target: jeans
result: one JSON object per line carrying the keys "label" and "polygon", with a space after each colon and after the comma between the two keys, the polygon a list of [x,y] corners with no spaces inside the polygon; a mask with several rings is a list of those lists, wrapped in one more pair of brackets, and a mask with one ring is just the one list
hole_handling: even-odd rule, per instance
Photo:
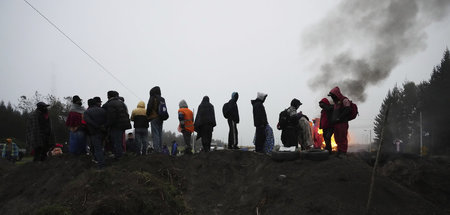
{"label": "jeans", "polygon": [[228,120],[229,129],[228,140],[228,149],[237,148],[238,142],[238,133],[237,129],[236,124],[235,122],[229,119]]}
{"label": "jeans", "polygon": [[114,149],[113,151],[114,151],[115,158],[119,158],[122,156],[123,152],[123,138],[124,130],[122,129],[115,128],[111,128],[110,133],[110,140]]}
{"label": "jeans", "polygon": [[94,149],[94,152],[95,158],[98,163],[98,167],[101,168],[105,166],[104,151],[103,152],[102,139],[103,135],[101,134],[94,134],[96,135],[91,135],[90,138],[91,145]]}
{"label": "jeans", "polygon": [[153,119],[151,122],[151,128],[153,144],[154,151],[158,153],[162,153],[162,133],[163,121],[157,118],[158,119]]}
{"label": "jeans", "polygon": [[74,132],[70,131],[69,142],[69,152],[75,155],[77,155],[86,154],[87,150],[86,149],[86,136],[84,132],[79,129],[80,130],[78,130]]}
{"label": "jeans", "polygon": [[139,154],[145,155],[147,154],[148,140],[148,129],[146,128],[135,128],[135,136],[136,152],[139,156]]}

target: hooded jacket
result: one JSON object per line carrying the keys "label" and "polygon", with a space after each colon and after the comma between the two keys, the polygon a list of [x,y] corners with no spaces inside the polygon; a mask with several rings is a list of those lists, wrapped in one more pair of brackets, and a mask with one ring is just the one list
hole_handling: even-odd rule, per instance
{"label": "hooded jacket", "polygon": [[332,122],[335,123],[348,122],[348,118],[351,112],[350,102],[348,98],[342,95],[341,91],[340,91],[339,87],[335,87],[329,92],[329,96],[333,95],[337,97],[338,101],[334,103],[334,108],[332,116]]}
{"label": "hooded jacket", "polygon": [[253,112],[254,126],[257,127],[262,127],[267,125],[268,124],[267,117],[264,105],[263,104],[267,96],[267,94],[262,93],[258,93],[258,95],[256,99],[255,100],[251,100],[251,103],[253,107]]}
{"label": "hooded jacket", "polygon": [[327,98],[323,98],[319,103],[319,104],[322,103],[324,104],[321,111],[320,124],[319,128],[322,129],[332,128],[331,118],[333,113],[333,104],[332,106]]}
{"label": "hooded jacket", "polygon": [[204,96],[202,101],[198,108],[198,111],[196,116],[195,119],[194,125],[195,131],[199,132],[202,126],[208,126],[215,127],[216,125],[214,106],[210,103],[209,98],[208,96]]}
{"label": "hooded jacket", "polygon": [[181,100],[179,104],[178,116],[180,123],[180,129],[188,131],[192,133],[193,131],[194,133],[194,131],[193,112],[189,109],[188,110],[188,106],[185,100]]}
{"label": "hooded jacket", "polygon": [[134,128],[148,128],[149,126],[149,122],[146,113],[145,105],[144,101],[140,101],[137,106],[137,108],[133,110],[130,118],[134,123]]}
{"label": "hooded jacket", "polygon": [[27,122],[26,135],[26,140],[27,144],[34,148],[44,146],[48,144],[52,144],[54,141],[51,123],[49,117],[48,110],[42,110],[38,107],[35,111],[31,113],[29,118]]}
{"label": "hooded jacket", "polygon": [[156,86],[152,88],[149,93],[150,95],[149,102],[148,100],[146,114],[147,116],[150,121],[159,117],[158,113],[159,103],[163,98],[161,96],[161,91],[159,86]]}
{"label": "hooded jacket", "polygon": [[230,106],[229,113],[230,114],[228,119],[229,119],[235,122],[235,123],[239,123],[240,119],[239,117],[239,113],[237,103],[239,97],[238,93],[234,92],[232,95],[232,97],[228,102]]}
{"label": "hooded jacket", "polygon": [[122,130],[130,129],[131,127],[128,111],[127,107],[124,102],[123,102],[117,97],[113,97],[108,100],[103,106],[103,107],[106,111],[107,115],[107,119],[106,126],[107,128],[124,129]]}

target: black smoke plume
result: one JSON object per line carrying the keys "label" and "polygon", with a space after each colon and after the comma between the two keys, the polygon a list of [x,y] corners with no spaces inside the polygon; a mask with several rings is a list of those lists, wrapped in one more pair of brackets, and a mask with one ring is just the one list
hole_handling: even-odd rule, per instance
{"label": "black smoke plume", "polygon": [[426,36],[425,28],[431,24],[439,21],[447,16],[450,6],[450,0],[378,0],[374,1],[366,0],[344,0],[324,18],[317,24],[309,28],[303,36],[304,52],[318,52],[323,58],[319,60],[320,70],[310,83],[310,87],[314,89],[330,90],[333,86],[339,86],[344,94],[353,100],[363,102],[366,98],[366,88],[371,85],[375,85],[386,79],[394,68],[406,57],[414,54],[426,48]]}

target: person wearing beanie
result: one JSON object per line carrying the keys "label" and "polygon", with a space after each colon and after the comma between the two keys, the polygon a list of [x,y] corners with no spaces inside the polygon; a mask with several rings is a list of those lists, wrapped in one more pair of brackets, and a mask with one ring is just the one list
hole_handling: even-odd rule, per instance
{"label": "person wearing beanie", "polygon": [[227,120],[229,126],[228,143],[228,149],[239,149],[238,144],[238,134],[237,125],[239,122],[239,113],[237,103],[239,96],[238,92],[233,92],[231,96],[231,98],[228,102],[224,104],[223,109],[223,114],[224,116]]}
{"label": "person wearing beanie", "polygon": [[192,154],[191,137],[192,133],[194,132],[193,113],[188,107],[188,106],[185,100],[181,100],[179,103],[178,118],[180,123],[178,128],[179,130],[183,135],[184,142],[186,146],[185,150],[184,151],[185,154]]}
{"label": "person wearing beanie", "polygon": [[199,105],[197,114],[195,120],[194,124],[194,128],[197,133],[197,139],[201,138],[202,140],[203,152],[209,152],[210,150],[211,145],[213,128],[216,126],[215,114],[214,110],[214,106],[211,104],[208,96],[204,96],[200,105]]}
{"label": "person wearing beanie", "polygon": [[88,100],[89,108],[84,112],[83,116],[88,132],[88,138],[91,146],[91,150],[95,161],[97,161],[98,168],[103,168],[105,164],[103,145],[102,142],[105,137],[106,133],[105,127],[106,123],[106,110],[100,107],[100,103],[97,99],[93,98]]}
{"label": "person wearing beanie", "polygon": [[133,110],[131,115],[130,120],[134,122],[135,146],[135,151],[137,155],[145,155],[147,154],[148,142],[148,135],[149,121],[146,114],[145,104],[144,101],[139,101],[138,105],[137,103],[137,108]]}
{"label": "person wearing beanie", "polygon": [[251,100],[251,103],[253,107],[253,113],[254,125],[256,129],[255,136],[255,151],[260,153],[264,153],[264,145],[266,141],[266,127],[268,124],[267,117],[264,105],[263,104],[267,98],[267,94],[259,92],[257,93],[257,97],[255,100]]}
{"label": "person wearing beanie", "polygon": [[51,123],[49,116],[48,105],[43,102],[38,102],[36,105],[37,107],[35,111],[31,113],[29,118],[27,122],[26,135],[26,142],[32,149],[33,147],[34,155],[33,161],[44,161],[47,157],[47,153],[48,151],[54,143],[54,140]]}
{"label": "person wearing beanie", "polygon": [[78,95],[74,95],[72,101],[72,102],[66,122],[66,125],[69,129],[69,153],[76,155],[86,154],[87,150],[86,143],[85,123],[82,119],[82,116],[85,110],[85,109],[82,105],[82,101]]}
{"label": "person wearing beanie", "polygon": [[119,160],[122,156],[124,151],[124,135],[126,130],[131,128],[130,118],[127,107],[123,101],[119,97],[119,92],[111,90],[107,92],[108,100],[102,107],[106,110],[106,122],[105,126],[110,138],[109,140],[114,150],[114,158]]}
{"label": "person wearing beanie", "polygon": [[302,104],[298,99],[294,98],[291,102],[289,107],[280,113],[279,122],[277,125],[278,130],[282,130],[281,137],[282,144],[286,147],[289,147],[293,146],[298,147],[299,139],[299,134],[300,130],[299,123],[299,115],[297,112],[298,109]]}

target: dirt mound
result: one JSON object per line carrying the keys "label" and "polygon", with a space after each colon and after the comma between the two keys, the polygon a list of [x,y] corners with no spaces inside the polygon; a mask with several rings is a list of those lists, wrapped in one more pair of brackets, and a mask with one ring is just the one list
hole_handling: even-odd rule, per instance
{"label": "dirt mound", "polygon": [[[235,151],[217,151],[209,153],[196,154],[190,156],[172,157],[161,155],[151,155],[143,157],[129,156],[111,164],[102,171],[95,170],[95,165],[86,157],[77,157],[65,156],[40,163],[29,163],[9,169],[1,175],[0,193],[0,214],[28,214],[33,213],[54,214],[364,214],[367,199],[371,169],[364,161],[351,155],[346,160],[332,157],[328,160],[319,162],[304,160],[299,160],[288,162],[273,162],[269,156],[251,152]],[[378,176],[376,182],[372,205],[371,214],[445,214],[443,207],[437,207],[430,198],[425,198],[384,176]]]}

